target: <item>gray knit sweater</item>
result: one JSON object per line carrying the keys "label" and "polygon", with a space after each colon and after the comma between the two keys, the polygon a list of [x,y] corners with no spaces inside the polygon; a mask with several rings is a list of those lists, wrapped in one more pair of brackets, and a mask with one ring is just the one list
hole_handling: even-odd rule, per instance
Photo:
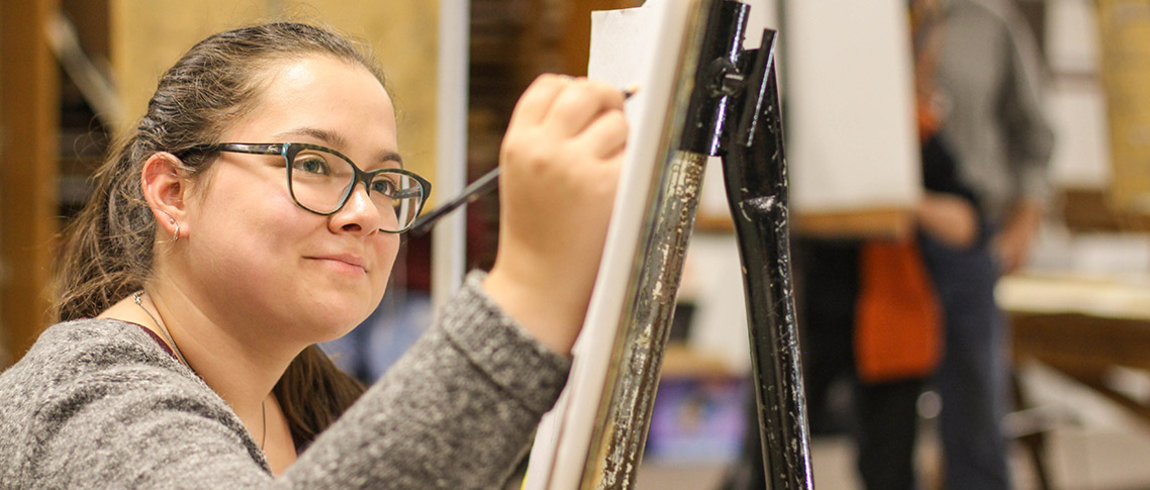
{"label": "gray knit sweater", "polygon": [[1053,130],[1045,115],[1042,100],[1044,74],[1034,38],[1010,0],[951,0],[946,2],[943,51],[938,68],[938,82],[947,99],[947,110],[940,130],[944,141],[955,153],[960,179],[972,187],[991,223],[1002,224],[1018,201],[1025,198],[1044,205],[1049,203],[1053,193],[1049,170],[1054,141]]}
{"label": "gray knit sweater", "polygon": [[553,405],[565,381],[569,363],[532,339],[486,296],[479,283],[481,276],[473,273],[455,299],[441,311],[439,319],[399,363],[311,445],[285,474],[274,480],[261,450],[229,406],[191,371],[176,361],[139,326],[114,320],[82,320],[58,324],[46,330],[23,359],[0,376],[0,488],[499,488],[525,451],[541,415]]}

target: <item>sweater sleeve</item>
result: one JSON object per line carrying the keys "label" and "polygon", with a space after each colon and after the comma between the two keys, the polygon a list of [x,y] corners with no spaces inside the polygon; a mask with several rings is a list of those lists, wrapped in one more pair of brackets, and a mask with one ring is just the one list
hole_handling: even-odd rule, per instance
{"label": "sweater sleeve", "polygon": [[1003,92],[1000,96],[1003,126],[1005,131],[1009,163],[1012,167],[1016,186],[1015,195],[1047,207],[1053,197],[1053,189],[1050,177],[1050,161],[1054,145],[1054,133],[1043,108],[1043,70],[1036,43],[1024,20],[1016,15],[1007,15],[1004,28],[1008,34],[1004,36],[1004,71]]}
{"label": "sweater sleeve", "polygon": [[442,310],[436,323],[366,395],[318,438],[284,476],[296,488],[499,488],[525,453],[541,416],[553,405],[565,383],[569,362],[538,343],[500,310],[481,288],[482,273],[471,273],[459,294]]}
{"label": "sweater sleeve", "polygon": [[472,273],[458,295],[442,310],[436,323],[398,363],[334,424],[324,431],[280,478],[273,480],[261,451],[228,405],[193,374],[164,353],[134,325],[108,320],[87,320],[89,327],[62,324],[49,329],[29,354],[0,379],[0,488],[31,486],[57,488],[499,488],[525,452],[540,418],[553,404],[565,383],[569,362],[540,345],[499,309],[481,288],[482,274]]}

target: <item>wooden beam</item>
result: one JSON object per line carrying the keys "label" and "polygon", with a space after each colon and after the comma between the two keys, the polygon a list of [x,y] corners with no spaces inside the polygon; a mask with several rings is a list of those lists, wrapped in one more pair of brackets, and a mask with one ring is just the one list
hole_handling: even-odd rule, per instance
{"label": "wooden beam", "polygon": [[0,262],[3,272],[0,276],[0,327],[4,333],[5,349],[14,361],[24,353],[41,330],[49,324],[51,262],[55,254],[56,214],[57,138],[59,111],[59,83],[57,67],[42,32],[45,22],[58,6],[57,0],[0,1]]}
{"label": "wooden beam", "polygon": [[912,212],[908,209],[887,208],[853,211],[831,212],[800,212],[795,214],[794,225],[794,232],[800,235],[815,237],[840,238],[901,239],[913,233],[914,227]]}

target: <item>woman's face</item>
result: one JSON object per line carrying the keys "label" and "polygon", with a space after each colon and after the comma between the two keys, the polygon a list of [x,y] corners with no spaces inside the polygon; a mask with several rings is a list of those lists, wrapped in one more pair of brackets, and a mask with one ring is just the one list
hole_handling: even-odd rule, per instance
{"label": "woman's face", "polygon": [[[359,184],[342,209],[330,216],[316,215],[297,206],[289,195],[283,157],[221,152],[211,169],[194,182],[186,206],[187,236],[184,272],[191,278],[190,291],[201,298],[197,303],[212,318],[225,324],[270,325],[272,332],[251,332],[263,338],[309,343],[340,337],[368,316],[381,299],[400,243],[397,235],[379,232],[382,216]],[[218,142],[263,143],[299,142],[323,145],[343,153],[363,170],[399,166],[394,110],[385,89],[365,68],[331,57],[317,55],[282,63],[268,72],[267,86],[254,109],[228,128]]]}

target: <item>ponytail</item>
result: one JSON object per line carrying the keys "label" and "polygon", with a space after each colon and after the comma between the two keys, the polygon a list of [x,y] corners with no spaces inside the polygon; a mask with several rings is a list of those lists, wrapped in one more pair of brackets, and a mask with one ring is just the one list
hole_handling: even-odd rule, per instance
{"label": "ponytail", "polygon": [[117,144],[111,156],[94,175],[96,187],[87,204],[64,232],[63,254],[57,265],[55,283],[58,297],[52,312],[61,321],[94,317],[134,291],[142,289],[144,280],[151,271],[154,224],[150,211],[143,198],[138,177],[140,173],[136,149],[139,138],[134,136]]}
{"label": "ponytail", "polygon": [[297,442],[309,443],[325,428],[335,421],[342,412],[362,395],[366,388],[361,382],[339,370],[325,353],[317,345],[310,345],[294,359],[274,388],[274,392],[288,421],[293,438]]}

